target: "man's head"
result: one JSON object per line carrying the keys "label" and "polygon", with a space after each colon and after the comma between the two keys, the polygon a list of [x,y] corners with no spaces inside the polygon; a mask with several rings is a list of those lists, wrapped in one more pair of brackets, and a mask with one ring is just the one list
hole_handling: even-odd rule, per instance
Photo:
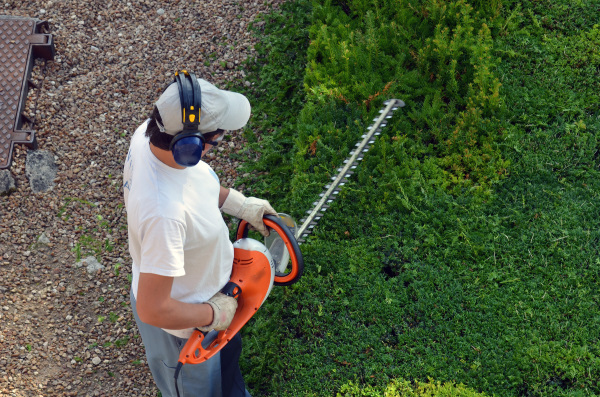
{"label": "man's head", "polygon": [[[236,130],[244,127],[250,116],[250,104],[246,97],[241,94],[229,91],[221,90],[202,79],[197,79],[201,90],[201,107],[200,122],[197,130],[202,134],[205,141],[210,141],[223,134],[221,130]],[[184,128],[182,117],[180,94],[178,85],[175,81],[163,92],[155,104],[146,133],[153,145],[163,150],[169,150],[173,137],[181,133]]]}

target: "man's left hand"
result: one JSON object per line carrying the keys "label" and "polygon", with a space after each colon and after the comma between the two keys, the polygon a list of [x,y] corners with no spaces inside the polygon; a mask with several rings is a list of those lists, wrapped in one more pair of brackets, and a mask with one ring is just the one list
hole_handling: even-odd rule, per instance
{"label": "man's left hand", "polygon": [[269,231],[263,221],[264,215],[279,215],[271,206],[268,201],[252,197],[246,197],[241,193],[231,188],[227,197],[221,208],[222,211],[228,214],[244,220],[246,221],[265,237],[269,235]]}

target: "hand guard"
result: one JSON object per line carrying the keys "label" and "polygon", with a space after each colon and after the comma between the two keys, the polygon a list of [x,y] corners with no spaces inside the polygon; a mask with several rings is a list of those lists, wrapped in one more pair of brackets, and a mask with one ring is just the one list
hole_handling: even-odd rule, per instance
{"label": "hand guard", "polygon": [[227,198],[220,209],[225,213],[246,221],[265,237],[269,235],[269,231],[263,221],[263,217],[268,214],[278,216],[277,212],[272,208],[268,201],[252,197],[247,198],[241,193],[233,189],[230,189]]}
{"label": "hand guard", "polygon": [[214,329],[214,330],[221,331],[227,329],[231,323],[235,314],[238,304],[235,298],[227,296],[220,292],[218,292],[206,302],[212,307],[214,313],[213,316],[213,320],[212,324],[197,328],[203,332],[208,332]]}

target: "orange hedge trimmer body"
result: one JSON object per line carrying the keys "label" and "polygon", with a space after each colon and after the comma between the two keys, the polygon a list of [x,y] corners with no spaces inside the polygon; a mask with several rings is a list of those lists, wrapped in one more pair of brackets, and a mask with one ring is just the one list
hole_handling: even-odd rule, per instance
{"label": "orange hedge trimmer body", "polygon": [[205,334],[196,329],[180,353],[179,360],[179,367],[187,363],[197,364],[208,360],[224,347],[249,320],[258,310],[269,294],[273,285],[289,285],[295,283],[301,277],[303,270],[303,259],[295,238],[287,226],[276,216],[267,215],[263,220],[266,225],[280,236],[288,249],[291,261],[291,269],[289,273],[283,274],[276,273],[275,263],[268,250],[262,243],[247,237],[249,224],[245,221],[241,221],[237,231],[237,240],[234,244],[234,258],[232,272],[229,283],[220,292],[238,299],[238,307],[230,325],[225,331],[220,331],[214,340],[204,347]]}

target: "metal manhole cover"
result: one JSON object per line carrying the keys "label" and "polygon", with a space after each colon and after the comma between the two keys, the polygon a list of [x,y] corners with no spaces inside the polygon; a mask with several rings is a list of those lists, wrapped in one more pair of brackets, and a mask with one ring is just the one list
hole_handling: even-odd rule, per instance
{"label": "metal manhole cover", "polygon": [[34,130],[22,130],[26,118],[22,113],[30,86],[36,86],[29,80],[35,58],[42,58],[49,60],[54,58],[54,46],[52,35],[48,34],[48,23],[37,19],[6,16],[0,16],[0,169],[11,167],[12,153],[15,142],[35,148],[36,144],[35,134]]}

